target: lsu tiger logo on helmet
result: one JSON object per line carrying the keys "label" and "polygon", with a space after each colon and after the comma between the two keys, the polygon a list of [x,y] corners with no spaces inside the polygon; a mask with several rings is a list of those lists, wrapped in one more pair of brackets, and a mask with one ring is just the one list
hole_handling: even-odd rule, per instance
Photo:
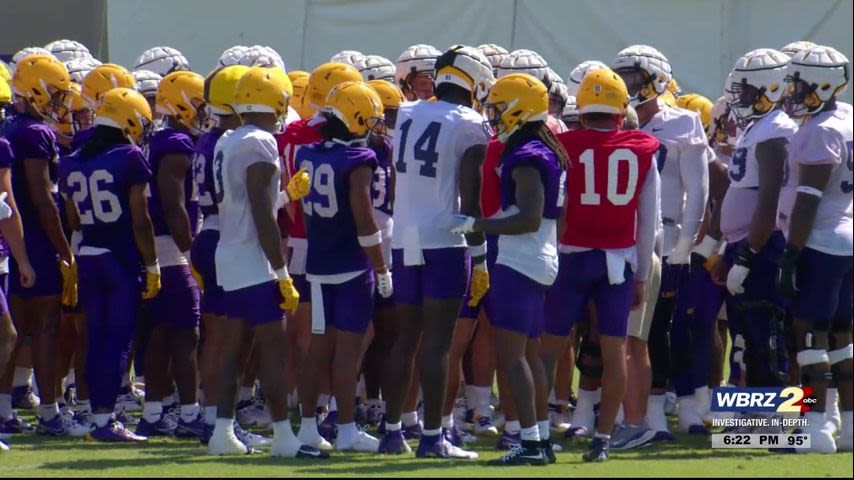
{"label": "lsu tiger logo on helmet", "polygon": [[786,101],[783,106],[791,117],[799,118],[817,114],[824,108],[826,104],[843,93],[847,87],[850,77],[850,63],[847,57],[832,47],[822,46],[815,46],[794,54],[788,67],[785,79],[788,85]]}
{"label": "lsu tiger logo on helmet", "polygon": [[732,99],[731,108],[742,125],[768,114],[781,102],[786,89],[784,84],[788,67],[790,60],[788,56],[777,50],[763,48],[749,52],[737,60],[728,80]]}

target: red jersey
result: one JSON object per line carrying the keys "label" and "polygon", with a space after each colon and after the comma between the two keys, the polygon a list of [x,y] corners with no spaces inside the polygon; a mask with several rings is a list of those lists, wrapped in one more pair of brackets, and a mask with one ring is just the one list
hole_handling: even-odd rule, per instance
{"label": "red jersey", "polygon": [[[284,131],[276,136],[278,151],[281,160],[282,182],[282,189],[287,185],[287,181],[296,170],[294,163],[297,151],[301,145],[314,143],[323,140],[317,130],[317,124],[308,120],[299,120],[287,125]],[[289,222],[282,218],[280,213],[279,223],[280,229],[287,225],[288,231],[288,236],[292,238],[307,238],[305,227],[303,223],[301,202],[292,202],[288,207],[292,217]]]}
{"label": "red jersey", "polygon": [[565,217],[567,225],[560,244],[597,249],[619,249],[632,247],[636,244],[638,199],[659,146],[658,140],[647,133],[636,130],[603,131],[583,129],[563,133],[556,136],[569,154],[570,163],[567,172],[566,205]]}

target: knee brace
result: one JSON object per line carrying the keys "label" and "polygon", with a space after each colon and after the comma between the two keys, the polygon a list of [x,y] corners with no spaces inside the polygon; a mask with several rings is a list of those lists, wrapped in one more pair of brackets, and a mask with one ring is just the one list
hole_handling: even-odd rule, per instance
{"label": "knee brace", "polygon": [[[815,348],[808,348],[797,353],[797,361],[801,371],[801,381],[803,385],[809,385],[814,382],[829,381],[829,374],[822,372],[820,366],[829,362],[827,350]],[[810,344],[811,339],[807,337],[807,345]]]}
{"label": "knee brace", "polygon": [[831,374],[833,378],[832,382],[835,385],[842,381],[852,381],[852,373],[851,363],[844,361],[854,359],[854,344],[848,344],[848,345],[839,349],[827,352],[831,370]]}
{"label": "knee brace", "polygon": [[579,350],[577,361],[577,367],[582,375],[591,378],[600,378],[603,370],[602,365],[601,349],[600,345],[587,341],[585,338],[581,343]]}

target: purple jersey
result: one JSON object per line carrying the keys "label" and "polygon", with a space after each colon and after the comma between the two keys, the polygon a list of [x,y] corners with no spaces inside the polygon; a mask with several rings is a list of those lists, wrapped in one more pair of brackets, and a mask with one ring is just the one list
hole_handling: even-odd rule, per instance
{"label": "purple jersey", "polygon": [[371,149],[375,152],[377,160],[377,166],[375,170],[372,185],[372,195],[374,208],[390,216],[393,215],[393,187],[391,183],[393,167],[391,153],[391,142],[384,138],[382,145],[379,149],[372,145]]}
{"label": "purple jersey", "polygon": [[77,150],[85,143],[90,139],[95,131],[95,128],[90,128],[83,130],[79,131],[74,134],[70,143],[70,149],[72,153]]}
{"label": "purple jersey", "polygon": [[194,180],[198,195],[198,204],[202,214],[205,218],[209,216],[218,214],[218,209],[215,199],[213,168],[214,149],[217,142],[225,130],[218,127],[215,127],[200,137],[197,142],[193,165]]}
{"label": "purple jersey", "polygon": [[85,156],[79,150],[69,156],[63,158],[60,164],[60,187],[63,193],[75,206],[80,218],[82,235],[81,247],[93,247],[112,251],[124,265],[135,269],[139,267],[139,257],[136,249],[129,203],[131,186],[147,183],[152,177],[141,149],[133,145],[125,144],[114,146],[93,156]]}
{"label": "purple jersey", "polygon": [[367,165],[373,172],[377,165],[376,154],[370,148],[345,146],[326,142],[303,146],[297,153],[296,162],[300,169],[305,169],[311,177],[311,189],[309,194],[302,199],[302,204],[309,241],[306,272],[312,275],[329,275],[362,271],[371,266],[359,242],[349,198],[349,175],[356,168]]}
{"label": "purple jersey", "polygon": [[[192,159],[195,150],[194,141],[190,135],[171,128],[165,128],[156,132],[149,141],[147,151],[147,157],[152,173],[150,184],[149,212],[153,223],[155,236],[168,235],[170,234],[164,213],[157,178],[158,172],[162,158],[167,155],[176,154],[186,155]],[[186,173],[184,184],[185,204],[192,227],[195,218],[192,205],[194,188],[192,167]]]}
{"label": "purple jersey", "polygon": [[[0,169],[7,169],[11,168],[14,156],[10,145],[7,139],[0,137]],[[0,257],[8,257],[10,252],[8,244],[0,233]]]}
{"label": "purple jersey", "polygon": [[515,168],[522,166],[529,166],[535,168],[540,174],[544,192],[544,201],[543,218],[555,220],[559,217],[563,206],[560,197],[562,170],[555,153],[540,140],[534,139],[524,143],[511,152],[505,152],[499,165],[500,173],[501,197],[502,210],[506,210],[516,205],[516,185],[512,175]]}

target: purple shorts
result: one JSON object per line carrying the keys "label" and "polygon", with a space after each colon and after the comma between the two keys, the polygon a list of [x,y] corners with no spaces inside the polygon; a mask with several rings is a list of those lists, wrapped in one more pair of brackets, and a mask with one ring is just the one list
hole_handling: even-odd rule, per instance
{"label": "purple shorts", "polygon": [[561,254],[559,257],[559,269],[555,281],[547,290],[545,298],[545,314],[543,330],[546,334],[554,336],[565,337],[570,334],[578,319],[569,315],[564,303],[566,293],[570,287],[569,282],[574,272],[570,272],[569,261],[569,255]]}
{"label": "purple shorts", "polygon": [[543,330],[545,307],[545,295],[548,287],[509,267],[499,264],[494,267],[490,276],[491,284],[490,289],[493,293],[489,300],[491,317],[490,321],[493,326],[525,335],[530,339],[539,338]]}
{"label": "purple shorts", "polygon": [[225,315],[224,294],[222,287],[218,285],[217,281],[215,259],[215,252],[221,233],[217,230],[207,229],[199,232],[193,240],[191,254],[191,263],[202,278],[204,283],[204,290],[202,294],[202,312],[219,316]]}
{"label": "purple shorts", "polygon": [[190,329],[198,326],[200,318],[200,311],[199,307],[200,301],[199,289],[192,275],[189,265],[177,265],[179,266],[162,267],[161,272],[161,289],[156,297],[146,302],[146,312],[155,325],[165,324],[174,329]]}
{"label": "purple shorts", "polygon": [[[490,295],[491,288],[486,294],[479,304],[474,307],[470,307],[468,304],[471,298],[470,291],[466,292],[459,316],[459,318],[477,319],[479,314],[480,308],[486,304]],[[487,251],[487,266],[489,271],[491,272],[496,263],[498,254],[498,235],[486,235]]]}
{"label": "purple shorts", "polygon": [[846,331],[850,329],[854,308],[854,293],[852,293],[852,265],[854,265],[854,257],[830,255],[806,247],[799,257],[797,269],[797,285],[799,290],[792,304],[792,313],[799,319],[808,321],[815,327],[823,330]]}
{"label": "purple shorts", "polygon": [[[609,283],[605,254],[603,250],[592,250],[577,253],[561,254],[559,260],[560,264],[558,278],[554,286],[550,302],[549,317],[553,317],[557,311],[565,320],[558,323],[554,329],[547,328],[546,331],[568,334],[572,327],[585,317],[588,300],[592,300],[596,308],[598,320],[598,328],[601,335],[623,337],[627,335],[628,320],[631,308],[634,285],[634,274],[627,262],[625,268],[625,281],[617,286]],[[554,318],[549,318],[549,322],[555,322]]]}
{"label": "purple shorts", "polygon": [[282,322],[285,313],[280,309],[281,295],[276,281],[271,281],[232,291],[226,291],[224,298],[226,314],[229,318],[245,320],[253,327],[272,322]]}
{"label": "purple shorts", "polygon": [[25,232],[26,244],[29,259],[36,274],[36,280],[32,288],[25,288],[20,283],[20,277],[17,263],[12,256],[10,264],[9,288],[10,294],[16,295],[24,299],[46,296],[59,296],[62,291],[62,280],[57,253],[48,240],[40,230],[31,229]]}
{"label": "purple shorts", "polygon": [[341,284],[321,284],[325,325],[347,332],[362,334],[366,332],[374,312],[374,300],[375,278],[373,269],[369,269],[357,277]]}
{"label": "purple shorts", "polygon": [[462,299],[468,288],[470,268],[470,258],[466,247],[453,247],[451,248],[431,249],[423,250],[425,265],[413,266],[404,266],[402,249],[396,249],[392,251],[392,266],[395,285],[394,299],[396,303],[419,305],[423,303],[425,299],[440,300],[455,299]]}

